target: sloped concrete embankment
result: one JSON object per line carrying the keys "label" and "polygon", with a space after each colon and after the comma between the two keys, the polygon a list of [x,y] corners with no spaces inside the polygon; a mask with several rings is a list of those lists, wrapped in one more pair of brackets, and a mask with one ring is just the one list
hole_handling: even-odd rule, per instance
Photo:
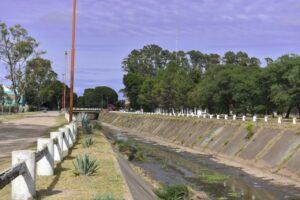
{"label": "sloped concrete embankment", "polygon": [[108,113],[101,116],[101,120],[107,123],[120,127],[132,129],[148,136],[154,136],[168,142],[184,146],[201,152],[214,154],[233,161],[262,169],[300,181],[300,137],[299,130],[292,128],[290,129],[286,128],[274,127],[270,125],[256,125],[254,128],[254,134],[250,139],[246,139],[247,132],[245,123],[236,123],[229,121],[221,121],[201,119],[185,118],[158,116],[151,116],[113,113]]}

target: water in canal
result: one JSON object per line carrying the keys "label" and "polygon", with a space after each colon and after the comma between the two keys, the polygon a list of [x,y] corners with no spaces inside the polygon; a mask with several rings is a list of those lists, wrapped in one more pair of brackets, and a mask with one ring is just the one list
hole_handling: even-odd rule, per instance
{"label": "water in canal", "polygon": [[239,199],[248,200],[300,200],[300,189],[292,186],[281,186],[275,185],[269,181],[260,179],[246,173],[239,168],[227,166],[216,162],[209,156],[181,151],[179,149],[160,145],[154,142],[150,142],[136,136],[129,135],[124,132],[109,127],[105,127],[104,130],[107,137],[111,140],[130,140],[136,144],[143,152],[146,157],[146,161],[141,162],[133,161],[133,164],[141,168],[153,179],[163,184],[183,184],[192,188],[196,191],[203,191],[207,193],[210,199],[223,200],[235,200]]}

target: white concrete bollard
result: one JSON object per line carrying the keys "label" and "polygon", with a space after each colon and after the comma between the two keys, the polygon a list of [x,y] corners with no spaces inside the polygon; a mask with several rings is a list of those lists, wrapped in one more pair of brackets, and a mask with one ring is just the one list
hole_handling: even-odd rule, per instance
{"label": "white concrete bollard", "polygon": [[293,117],[293,124],[296,124],[296,117]]}
{"label": "white concrete bollard", "polygon": [[236,115],[233,115],[233,120],[236,120]]}
{"label": "white concrete bollard", "polygon": [[278,124],[281,124],[282,122],[282,117],[278,117]]}
{"label": "white concrete bollard", "polygon": [[206,118],[206,114],[205,115],[204,113],[203,118]]}
{"label": "white concrete bollard", "polygon": [[47,138],[38,138],[37,143],[37,149],[38,151],[43,149],[43,148],[47,147],[49,153],[43,157],[40,161],[37,162],[37,175],[44,176],[52,176],[54,173],[54,148],[53,139]]}
{"label": "white concrete bollard", "polygon": [[224,118],[226,120],[228,120],[228,115],[225,115]]}
{"label": "white concrete bollard", "polygon": [[256,122],[257,118],[256,116],[253,116],[253,122]]}
{"label": "white concrete bollard", "polygon": [[73,136],[72,126],[68,125],[65,126],[66,130],[67,132],[68,130],[69,136],[69,147],[72,147],[75,141],[74,134]]}
{"label": "white concrete bollard", "polygon": [[25,161],[26,167],[27,168],[24,174],[20,175],[11,182],[11,188],[12,200],[23,200],[32,199],[35,197],[36,193],[36,177],[35,172],[36,168],[35,159],[35,153],[34,151],[26,150],[22,150],[20,151],[13,151],[12,154],[12,165],[14,166],[24,161]]}
{"label": "white concrete bollard", "polygon": [[213,115],[210,115],[210,119],[213,119]]}
{"label": "white concrete bollard", "polygon": [[57,144],[54,145],[54,160],[57,161],[62,161],[63,159],[63,132],[51,132],[50,134],[50,138],[55,139],[56,137],[58,141]]}
{"label": "white concrete bollard", "polygon": [[264,116],[264,120],[267,124],[268,120],[268,116]]}
{"label": "white concrete bollard", "polygon": [[63,152],[68,151],[69,149],[69,134],[67,130],[65,129],[67,128],[59,128],[60,133],[61,132],[63,132],[64,135],[63,140]]}
{"label": "white concrete bollard", "polygon": [[220,115],[218,115],[216,116],[218,120],[220,119]]}
{"label": "white concrete bollard", "polygon": [[242,121],[246,121],[246,116],[242,116]]}

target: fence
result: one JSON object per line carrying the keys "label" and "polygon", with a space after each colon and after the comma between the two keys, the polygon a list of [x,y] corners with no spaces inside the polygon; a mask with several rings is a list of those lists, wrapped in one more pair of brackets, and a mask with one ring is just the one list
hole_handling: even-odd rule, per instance
{"label": "fence", "polygon": [[165,116],[184,117],[189,117],[202,118],[213,119],[222,120],[220,119],[226,120],[230,120],[237,121],[235,120],[246,121],[258,122],[269,123],[274,123],[281,124],[285,123],[285,124],[289,123],[295,125],[297,124],[297,119],[298,118],[294,117],[291,119],[287,119],[281,117],[283,116],[279,116],[275,118],[268,116],[264,116],[263,118],[259,118],[255,115],[256,116],[248,117],[244,115],[242,116],[233,115],[231,116],[224,114],[219,115],[219,114],[214,115],[210,114],[197,114],[193,112],[188,112],[184,113],[180,112],[181,113],[176,113],[174,112],[170,113],[164,112],[166,113],[158,112],[129,112],[111,111],[109,112],[116,113],[121,113],[145,115],[156,115]]}
{"label": "fence", "polygon": [[10,183],[12,188],[11,193],[12,200],[22,200],[33,199],[36,194],[36,176],[49,176],[54,175],[54,162],[56,161],[61,162],[67,154],[69,150],[74,144],[77,138],[77,127],[76,122],[72,122],[56,131],[58,132],[50,132],[50,138],[37,138],[37,151],[26,150],[12,151],[12,167],[6,170],[0,174],[0,190]]}

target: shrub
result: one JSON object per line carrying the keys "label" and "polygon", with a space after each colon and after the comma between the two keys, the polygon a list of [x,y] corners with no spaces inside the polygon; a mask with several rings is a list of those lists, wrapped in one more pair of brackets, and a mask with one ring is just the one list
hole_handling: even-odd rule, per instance
{"label": "shrub", "polygon": [[97,196],[91,199],[92,200],[117,200],[117,199],[109,195],[97,195]]}
{"label": "shrub", "polygon": [[87,148],[93,144],[93,140],[92,137],[85,137],[83,141],[83,147],[86,148]]}
{"label": "shrub", "polygon": [[161,200],[184,200],[188,199],[189,195],[189,191],[187,187],[188,186],[182,185],[172,185],[168,186],[165,186],[161,188],[155,189],[153,191],[157,197]]}
{"label": "shrub", "polygon": [[114,145],[118,147],[119,152],[127,156],[127,159],[130,161],[134,159],[141,161],[144,161],[145,159],[143,152],[132,142],[128,140],[118,140],[114,142]]}
{"label": "shrub", "polygon": [[253,131],[254,127],[254,124],[249,122],[250,123],[247,123],[245,127],[247,132],[247,134],[245,138],[245,139],[249,140],[254,134],[254,129]]}
{"label": "shrub", "polygon": [[97,121],[94,126],[93,128],[97,130],[102,130],[102,126],[101,122],[99,122]]}
{"label": "shrub", "polygon": [[92,175],[98,170],[99,166],[99,165],[96,160],[90,159],[88,155],[84,154],[83,156],[76,156],[75,162],[73,162],[74,168],[75,166],[75,172],[73,172],[77,175],[81,175],[90,176]]}

